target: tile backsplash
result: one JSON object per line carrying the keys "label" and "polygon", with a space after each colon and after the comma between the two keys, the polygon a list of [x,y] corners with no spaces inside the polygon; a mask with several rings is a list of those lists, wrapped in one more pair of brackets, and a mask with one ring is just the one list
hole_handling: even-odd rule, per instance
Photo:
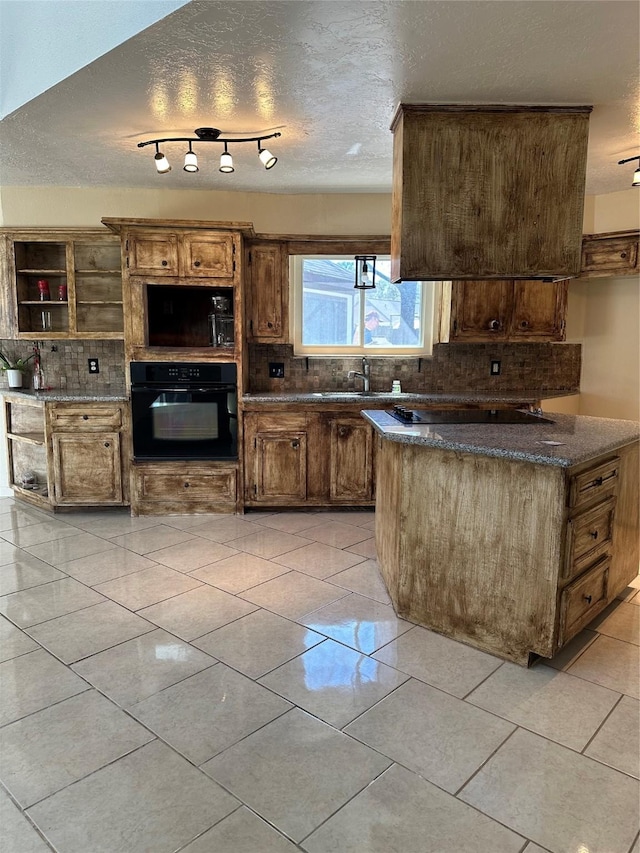
{"label": "tile backsplash", "polygon": [[[117,393],[123,390],[125,385],[124,368],[124,345],[122,341],[97,340],[76,341],[44,341],[40,343],[41,363],[46,386],[57,390],[97,392],[108,393],[112,391]],[[11,357],[26,357],[31,354],[33,345],[30,341],[0,340],[0,350]],[[33,359],[29,364],[29,372],[24,374],[23,387],[32,387]],[[98,359],[100,373],[90,374],[88,370],[88,359]]]}
{"label": "tile backsplash", "polygon": [[[371,377],[371,391],[390,391],[393,379],[399,379],[404,392],[456,392],[481,390],[507,392],[524,390],[573,392],[579,390],[581,363],[581,345],[544,343],[489,343],[485,344],[440,344],[434,346],[433,356],[428,358],[369,358]],[[249,390],[253,392],[292,392],[322,390],[348,391],[361,389],[361,380],[347,378],[348,370],[361,370],[361,358],[342,356],[334,357],[294,357],[292,345],[267,345],[255,344],[249,346]],[[284,378],[269,378],[269,362],[284,363]],[[500,360],[500,376],[490,375],[491,360]]]}
{"label": "tile backsplash", "polygon": [[[581,344],[517,344],[442,344],[434,346],[433,356],[428,358],[369,358],[371,369],[371,391],[390,391],[393,379],[399,379],[404,392],[519,391],[578,391],[580,382]],[[294,357],[292,345],[270,345],[254,344],[249,346],[249,391],[254,392],[276,391],[289,392],[324,390],[346,391],[361,389],[361,380],[347,378],[348,370],[361,370],[361,357]],[[124,387],[124,347],[121,341],[45,341],[40,346],[45,384],[57,390],[105,392],[120,392]],[[0,340],[0,349],[9,355],[25,357],[31,353],[31,343],[27,341]],[[284,363],[284,378],[269,378],[269,362]],[[88,359],[99,359],[100,373],[88,374]],[[491,376],[489,366],[493,359],[501,362],[501,375]],[[24,378],[24,387],[31,387],[32,371]]]}

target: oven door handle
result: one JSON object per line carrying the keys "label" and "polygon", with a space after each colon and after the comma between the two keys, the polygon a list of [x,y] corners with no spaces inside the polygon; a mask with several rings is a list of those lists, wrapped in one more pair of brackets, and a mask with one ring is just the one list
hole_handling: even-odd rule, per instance
{"label": "oven door handle", "polygon": [[236,387],[231,385],[202,387],[184,387],[150,386],[132,385],[132,392],[136,391],[160,393],[206,393],[236,391]]}

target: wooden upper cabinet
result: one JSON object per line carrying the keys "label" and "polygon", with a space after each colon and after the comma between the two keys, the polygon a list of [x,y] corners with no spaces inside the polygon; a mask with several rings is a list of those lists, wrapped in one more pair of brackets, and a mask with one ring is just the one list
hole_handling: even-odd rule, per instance
{"label": "wooden upper cabinet", "polygon": [[235,254],[236,248],[233,234],[216,233],[195,233],[182,235],[182,255],[183,267],[182,274],[189,277],[223,278],[228,279],[233,278],[235,270]]}
{"label": "wooden upper cabinet", "polygon": [[564,340],[566,308],[568,285],[566,281],[554,282],[528,281],[456,281],[443,284],[441,319],[441,341],[477,342],[494,340],[527,342]]}
{"label": "wooden upper cabinet", "polygon": [[391,281],[566,278],[579,275],[583,217],[589,107],[483,106],[400,104],[392,125],[394,136],[392,198]]}
{"label": "wooden upper cabinet", "polygon": [[560,341],[564,340],[565,322],[568,287],[568,282],[517,281],[512,284],[514,288],[513,311],[510,332],[510,337],[515,340],[531,340]]}
{"label": "wooden upper cabinet", "polygon": [[152,276],[163,276],[233,280],[236,272],[236,254],[239,243],[239,236],[232,232],[204,231],[183,232],[158,228],[157,231],[146,231],[130,230],[125,240],[125,250],[129,275]]}
{"label": "wooden upper cabinet", "polygon": [[130,274],[139,275],[160,275],[175,276],[179,275],[178,256],[178,235],[164,232],[139,232],[128,236],[125,245],[128,261],[127,265]]}
{"label": "wooden upper cabinet", "polygon": [[595,277],[632,275],[638,272],[640,231],[628,231],[584,236],[582,247],[582,277]]}
{"label": "wooden upper cabinet", "polygon": [[506,340],[509,330],[513,299],[513,283],[509,281],[454,281],[451,287],[451,337],[460,340]]}
{"label": "wooden upper cabinet", "polygon": [[247,255],[247,325],[250,339],[259,342],[287,342],[288,265],[288,259],[284,245],[277,243],[255,243],[249,247]]}

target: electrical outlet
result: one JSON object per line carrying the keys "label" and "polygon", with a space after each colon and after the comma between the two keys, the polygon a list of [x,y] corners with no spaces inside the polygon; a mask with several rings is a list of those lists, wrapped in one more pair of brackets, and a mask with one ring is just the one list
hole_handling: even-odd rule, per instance
{"label": "electrical outlet", "polygon": [[490,365],[490,375],[495,376],[500,375],[501,371],[501,360],[491,360]]}
{"label": "electrical outlet", "polygon": [[99,367],[99,360],[96,358],[88,358],[88,372],[91,374],[97,374],[100,372]]}
{"label": "electrical outlet", "polygon": [[269,362],[269,378],[284,378],[285,372],[285,367],[284,363],[275,363]]}

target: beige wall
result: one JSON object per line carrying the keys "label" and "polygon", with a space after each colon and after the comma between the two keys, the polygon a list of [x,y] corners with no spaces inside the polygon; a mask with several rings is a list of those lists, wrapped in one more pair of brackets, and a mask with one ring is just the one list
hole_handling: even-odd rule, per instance
{"label": "beige wall", "polygon": [[169,190],[138,190],[122,188],[0,187],[0,214],[3,226],[68,226],[99,227],[102,217],[187,219],[219,221],[251,221],[258,233],[360,234],[390,235],[391,199],[390,194],[329,194],[285,195],[257,193]]}

